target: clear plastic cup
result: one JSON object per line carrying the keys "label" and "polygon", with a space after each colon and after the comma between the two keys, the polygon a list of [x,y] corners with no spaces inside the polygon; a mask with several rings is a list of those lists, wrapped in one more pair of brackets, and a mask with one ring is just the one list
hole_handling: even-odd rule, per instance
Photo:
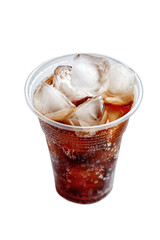
{"label": "clear plastic cup", "polygon": [[[112,189],[113,185],[115,170],[123,134],[127,126],[129,118],[138,108],[142,99],[143,91],[142,84],[137,74],[135,73],[134,95],[135,94],[133,105],[131,109],[127,114],[112,122],[102,125],[87,127],[72,126],[57,122],[54,121],[47,118],[35,109],[33,105],[33,97],[35,92],[39,85],[53,74],[55,68],[60,65],[72,65],[74,54],[52,59],[38,66],[29,76],[26,82],[25,89],[25,94],[26,100],[31,110],[36,114],[40,121],[41,126],[46,138],[50,154],[55,179],[55,183],[57,191],[61,196],[71,201],[79,203],[93,203],[105,197]],[[122,63],[109,57],[95,54],[91,54],[95,56],[103,57],[115,62]]]}

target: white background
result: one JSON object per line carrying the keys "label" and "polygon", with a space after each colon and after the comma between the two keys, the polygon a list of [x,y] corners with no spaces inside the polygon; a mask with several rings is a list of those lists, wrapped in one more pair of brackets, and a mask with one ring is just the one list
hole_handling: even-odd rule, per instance
{"label": "white background", "polygon": [[[48,0],[42,1],[38,0],[34,1],[7,0],[0,3],[0,77],[0,112],[1,116],[0,133],[1,137],[0,166],[0,239],[5,240],[15,239],[19,240],[64,239],[68,240],[78,239],[107,239],[111,240],[121,239],[125,240],[140,239],[160,240],[160,232],[158,228],[160,224],[160,165],[159,142],[160,126],[159,121],[160,97],[160,18],[158,0],[146,1],[137,0],[87,1],[58,1]],[[40,128],[37,117],[30,110],[26,104],[23,91],[26,78],[37,65],[51,58],[77,52],[88,52],[104,54],[113,57],[126,63],[138,73],[144,85],[144,96],[141,106],[130,120],[127,130],[124,135],[117,167],[113,190],[108,197],[97,203],[88,205],[74,204],[62,198],[56,193],[51,165],[45,137]]]}

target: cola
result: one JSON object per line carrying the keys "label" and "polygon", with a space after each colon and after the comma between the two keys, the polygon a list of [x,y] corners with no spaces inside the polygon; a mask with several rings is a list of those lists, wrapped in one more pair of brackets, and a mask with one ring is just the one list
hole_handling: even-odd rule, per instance
{"label": "cola", "polygon": [[[135,111],[138,107],[142,98],[142,90],[141,81],[134,71],[122,64],[110,58],[98,55],[70,55],[49,61],[35,70],[28,79],[26,86],[26,97],[29,105],[39,118],[41,127],[45,134],[50,154],[57,192],[63,197],[71,201],[79,203],[93,203],[105,197],[111,190],[113,186],[114,176],[122,138],[124,132],[127,126],[129,118]],[[92,79],[94,84],[92,85]]]}
{"label": "cola", "polygon": [[[77,131],[59,128],[51,125],[41,120],[40,121],[41,126],[45,134],[50,154],[57,190],[60,195],[69,200],[80,203],[90,203],[98,201],[107,195],[112,189],[116,164],[119,152],[122,135],[126,128],[128,120],[116,126],[107,129],[92,131]],[[123,106],[125,112],[130,110],[131,105],[129,106]]]}

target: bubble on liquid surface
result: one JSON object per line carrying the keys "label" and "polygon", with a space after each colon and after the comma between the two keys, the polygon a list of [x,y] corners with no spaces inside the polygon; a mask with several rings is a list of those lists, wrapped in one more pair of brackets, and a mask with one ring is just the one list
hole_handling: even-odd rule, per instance
{"label": "bubble on liquid surface", "polygon": [[75,111],[68,116],[67,120],[71,125],[80,126],[91,126],[100,124],[102,120],[105,113],[105,110],[103,100],[101,96],[99,96],[89,100],[88,100],[84,103],[80,104],[75,110]]}
{"label": "bubble on liquid surface", "polygon": [[67,116],[70,112],[72,112],[75,107],[67,98],[67,97],[51,85],[46,84],[48,83],[43,83],[39,88],[34,95],[34,104],[35,108],[39,110],[42,114],[54,120],[63,120],[63,118]]}

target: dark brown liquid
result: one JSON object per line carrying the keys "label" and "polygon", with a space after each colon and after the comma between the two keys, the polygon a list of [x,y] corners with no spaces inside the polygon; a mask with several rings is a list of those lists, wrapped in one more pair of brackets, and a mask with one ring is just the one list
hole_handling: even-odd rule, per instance
{"label": "dark brown liquid", "polygon": [[[93,203],[103,198],[111,191],[113,184],[115,170],[122,136],[127,126],[128,120],[116,126],[107,129],[90,132],[71,131],[63,129],[51,125],[41,120],[40,121],[41,126],[45,134],[50,154],[56,184],[56,188],[59,194],[70,201],[81,203]],[[130,111],[133,102],[128,103],[130,104],[118,106],[110,104],[105,104],[110,120],[108,121],[113,121],[118,118],[121,117]],[[77,106],[86,100],[87,98],[73,104]],[[52,84],[53,78],[49,78],[47,83]]]}
{"label": "dark brown liquid", "polygon": [[110,192],[112,188],[116,164],[118,156],[122,135],[127,125],[127,121],[122,123],[119,125],[106,130],[102,130],[91,134],[87,133],[70,131],[58,128],[50,125],[40,120],[42,128],[45,133],[47,142],[48,145],[56,183],[56,188],[59,194],[65,198],[74,202],[83,203],[90,203],[95,202],[101,199],[105,196]]}

